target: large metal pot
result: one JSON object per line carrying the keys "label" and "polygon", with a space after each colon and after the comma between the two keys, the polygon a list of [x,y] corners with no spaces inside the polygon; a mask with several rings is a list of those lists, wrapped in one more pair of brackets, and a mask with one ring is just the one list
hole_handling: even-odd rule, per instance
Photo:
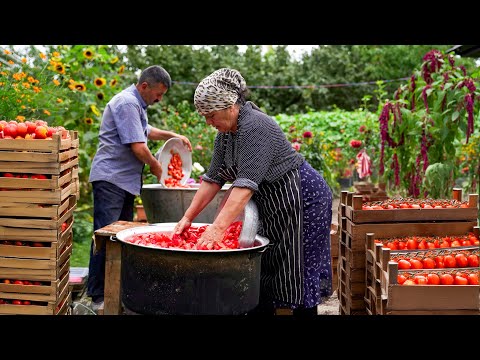
{"label": "large metal pot", "polygon": [[[227,250],[190,250],[150,247],[134,244],[124,240],[131,235],[148,232],[163,232],[170,236],[176,223],[164,223],[155,225],[138,227],[121,231],[116,234],[116,239],[122,243],[121,257],[122,261],[121,277],[122,301],[126,308],[136,313],[153,315],[166,314],[193,315],[230,315],[245,314],[259,304],[261,255],[266,250],[269,240],[256,234],[254,246],[250,248]],[[193,226],[207,225],[202,223],[192,223]]]}
{"label": "large metal pot", "polygon": [[[150,184],[142,186],[141,197],[148,223],[178,222],[183,216],[185,212],[189,207],[198,188],[167,188],[159,184]],[[203,223],[213,223],[216,211],[229,188],[231,184],[223,185],[221,190],[216,194],[214,198],[193,221]]]}

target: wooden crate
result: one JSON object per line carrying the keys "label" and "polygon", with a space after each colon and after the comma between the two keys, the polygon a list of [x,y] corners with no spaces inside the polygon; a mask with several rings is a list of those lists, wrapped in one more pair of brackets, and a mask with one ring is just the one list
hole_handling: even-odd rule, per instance
{"label": "wooden crate", "polygon": [[[19,228],[49,229],[58,229],[62,224],[64,222],[72,216],[75,209],[77,201],[75,196],[69,196],[63,201],[68,200],[68,206],[66,210],[61,216],[56,218],[50,219],[42,219],[30,217],[30,218],[1,217],[0,218],[0,226]],[[59,206],[59,208],[63,208],[63,206]]]}
{"label": "wooden crate", "polygon": [[40,179],[5,177],[0,177],[0,191],[7,189],[20,190],[24,189],[28,191],[27,189],[55,189],[60,188],[67,183],[71,182],[72,178],[72,172],[68,172],[60,176],[54,175],[51,176],[51,179]]}
{"label": "wooden crate", "polygon": [[54,204],[39,204],[19,203],[15,202],[11,203],[0,202],[0,217],[19,217],[42,218],[56,219],[66,210],[69,208],[72,194],[71,196],[65,199],[62,203],[58,205]]}
{"label": "wooden crate", "polygon": [[54,153],[58,153],[63,150],[67,150],[71,148],[78,148],[79,141],[78,140],[78,132],[70,130],[70,137],[63,140],[59,134],[54,134],[51,139],[3,139],[0,143],[0,151],[9,151],[13,150],[31,152]]}
{"label": "wooden crate", "polygon": [[476,221],[478,214],[478,194],[470,194],[468,203],[470,207],[466,208],[442,209],[401,209],[379,210],[362,210],[363,201],[361,196],[353,196],[352,205],[347,205],[346,212],[346,217],[356,224],[369,223],[421,222],[438,221]]}
{"label": "wooden crate", "polygon": [[12,151],[0,151],[0,161],[8,163],[11,162],[23,162],[46,163],[57,163],[65,161],[78,156],[78,148],[70,148],[72,149],[65,150],[58,152],[45,152],[23,151],[16,150]]}
{"label": "wooden crate", "polygon": [[57,259],[34,259],[12,258],[0,258],[0,278],[5,279],[22,279],[44,281],[53,281],[59,278],[61,274],[65,271],[65,267],[69,268],[70,264],[70,256],[72,252],[73,244],[69,244],[66,248],[59,256]]}
{"label": "wooden crate", "polygon": [[[21,161],[0,161],[0,172],[30,173],[37,174],[54,175],[58,175],[64,171],[73,167],[79,164],[78,156],[59,162],[49,162],[41,163],[43,162]],[[3,138],[2,142],[5,140]]]}
{"label": "wooden crate", "polygon": [[68,282],[61,291],[57,299],[50,301],[44,303],[44,305],[20,305],[4,304],[0,304],[0,314],[32,315],[58,315],[67,314],[69,306],[71,302],[71,293],[69,289]]}
{"label": "wooden crate", "polygon": [[[36,301],[55,301],[59,296],[61,291],[69,281],[69,272],[68,269],[62,274],[61,273],[59,278],[48,282],[48,285],[21,285],[0,283],[0,299],[14,299]],[[28,279],[11,279],[14,280],[30,280]]]}
{"label": "wooden crate", "polygon": [[72,194],[72,180],[68,183],[61,186],[63,187],[52,189],[9,190],[0,191],[0,203],[25,203],[32,204],[30,203],[43,204],[60,204]]}
{"label": "wooden crate", "polygon": [[72,243],[73,239],[73,233],[71,228],[68,230],[58,238],[58,241],[50,242],[44,242],[44,247],[30,246],[22,246],[0,244],[0,257],[7,257],[31,259],[54,259],[58,258],[63,251],[64,247]]}
{"label": "wooden crate", "polygon": [[9,240],[49,242],[62,241],[62,237],[68,236],[68,230],[72,229],[73,223],[73,215],[72,215],[64,221],[67,223],[67,228],[62,232],[61,224],[57,229],[44,229],[26,228],[22,228],[8,227],[0,226],[0,240]]}
{"label": "wooden crate", "polygon": [[347,219],[346,222],[346,229],[353,241],[360,240],[363,242],[363,247],[365,244],[365,238],[367,233],[374,233],[376,238],[386,238],[408,236],[416,235],[419,236],[439,236],[447,234],[454,235],[460,235],[466,233],[475,226],[477,226],[477,221],[469,221],[418,223],[384,223],[356,224]]}

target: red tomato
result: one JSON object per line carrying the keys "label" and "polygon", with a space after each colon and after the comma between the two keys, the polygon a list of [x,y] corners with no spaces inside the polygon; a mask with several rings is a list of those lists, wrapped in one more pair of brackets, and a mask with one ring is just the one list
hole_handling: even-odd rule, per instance
{"label": "red tomato", "polygon": [[422,269],[423,267],[423,266],[422,262],[417,259],[411,259],[409,260],[412,266],[412,269]]}
{"label": "red tomato", "polygon": [[479,285],[478,274],[472,273],[471,273],[467,276],[468,284],[471,285]]}
{"label": "red tomato", "polygon": [[436,268],[435,267],[435,261],[431,258],[427,257],[422,260],[423,266],[423,268],[430,269]]}
{"label": "red tomato", "polygon": [[408,261],[404,259],[402,259],[398,261],[398,268],[401,269],[410,269],[412,266],[412,264]]}
{"label": "red tomato", "polygon": [[12,303],[14,305],[22,305],[22,301],[20,300],[13,300]]}
{"label": "red tomato", "polygon": [[479,267],[479,260],[478,255],[474,254],[470,254],[467,258],[469,268],[470,267]]}
{"label": "red tomato", "polygon": [[468,285],[468,279],[462,276],[457,276],[459,275],[455,276],[454,283],[456,285]]}
{"label": "red tomato", "polygon": [[417,241],[413,239],[409,239],[407,242],[407,249],[417,249]]}
{"label": "red tomato", "polygon": [[462,246],[460,241],[456,239],[457,240],[452,241],[451,246],[452,247],[458,247]]}
{"label": "red tomato", "polygon": [[439,285],[440,283],[440,278],[437,274],[433,273],[429,273],[427,276],[427,280],[429,285]]}
{"label": "red tomato", "polygon": [[397,277],[397,283],[401,285],[407,280],[407,277],[406,276],[402,274],[398,274]]}
{"label": "red tomato", "polygon": [[460,254],[455,255],[455,259],[457,267],[467,267],[468,263],[468,260],[464,253],[460,253]]}
{"label": "red tomato", "polygon": [[452,275],[450,274],[443,274],[441,275],[440,276],[440,281],[441,285],[452,285],[454,283],[454,279]]}
{"label": "red tomato", "polygon": [[428,283],[427,278],[425,276],[421,275],[415,275],[414,280],[416,284],[421,285],[427,285]]}
{"label": "red tomato", "polygon": [[407,286],[412,285],[416,285],[414,281],[410,279],[406,280],[403,284],[404,286],[407,285]]}
{"label": "red tomato", "polygon": [[445,255],[444,257],[444,261],[445,267],[449,268],[453,268],[456,267],[456,261],[454,257],[455,256],[449,255]]}

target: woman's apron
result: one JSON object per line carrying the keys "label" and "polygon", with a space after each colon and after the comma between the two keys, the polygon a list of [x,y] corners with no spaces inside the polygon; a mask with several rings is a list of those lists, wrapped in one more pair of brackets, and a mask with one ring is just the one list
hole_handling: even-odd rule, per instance
{"label": "woman's apron", "polygon": [[[303,234],[303,210],[300,174],[299,170],[295,169],[286,173],[283,177],[272,183],[262,182],[253,197],[259,210],[260,226],[258,233],[271,241],[267,251],[262,255],[261,276],[261,301],[278,301],[293,304],[304,304],[304,270],[302,238]],[[237,175],[237,164],[227,167],[224,162],[218,175],[226,181],[233,182]],[[226,147],[228,136],[225,136],[225,145]],[[236,156],[232,157],[236,162]]]}

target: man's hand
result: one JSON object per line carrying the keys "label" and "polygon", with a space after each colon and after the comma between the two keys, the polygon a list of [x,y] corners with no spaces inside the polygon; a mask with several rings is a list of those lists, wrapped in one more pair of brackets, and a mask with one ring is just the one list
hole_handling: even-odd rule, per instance
{"label": "man's hand", "polygon": [[188,138],[185,136],[177,134],[177,136],[176,137],[180,139],[181,141],[182,139],[183,144],[187,147],[190,152],[192,151],[192,147],[190,142]]}
{"label": "man's hand", "polygon": [[160,182],[160,180],[162,173],[162,167],[160,163],[161,162],[156,161],[153,166],[150,166],[150,170],[153,175],[157,177],[157,181]]}

